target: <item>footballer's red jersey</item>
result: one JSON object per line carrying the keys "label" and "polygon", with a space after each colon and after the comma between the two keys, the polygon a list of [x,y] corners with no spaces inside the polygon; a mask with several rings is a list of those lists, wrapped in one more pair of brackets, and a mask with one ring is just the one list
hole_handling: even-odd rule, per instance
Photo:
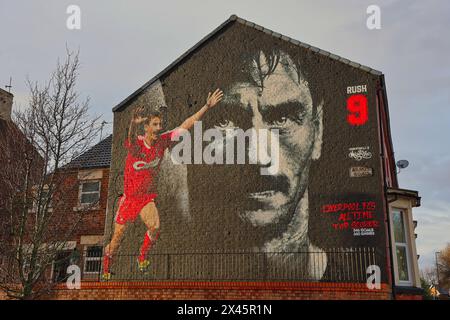
{"label": "footballer's red jersey", "polygon": [[128,150],[128,154],[126,158],[124,173],[124,194],[128,196],[140,196],[152,193],[156,193],[156,187],[154,183],[157,177],[159,171],[160,163],[164,155],[165,150],[169,147],[173,134],[174,136],[175,131],[165,133],[161,134],[159,138],[150,145],[146,143],[143,136],[139,136],[134,142],[125,141],[125,146]]}
{"label": "footballer's red jersey", "polygon": [[170,145],[173,138],[179,134],[179,128],[160,135],[157,140],[150,145],[146,143],[143,136],[139,136],[136,140],[131,142],[127,140],[124,145],[128,150],[128,154],[125,161],[124,178],[124,194],[119,201],[119,206],[116,216],[116,223],[123,224],[129,221],[134,221],[139,213],[146,204],[153,201],[157,196],[156,180],[159,172],[160,164],[166,150]]}

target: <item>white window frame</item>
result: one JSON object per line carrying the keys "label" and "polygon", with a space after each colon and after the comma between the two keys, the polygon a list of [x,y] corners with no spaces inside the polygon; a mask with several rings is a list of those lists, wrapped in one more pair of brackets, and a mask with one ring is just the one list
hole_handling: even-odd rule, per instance
{"label": "white window frame", "polygon": [[[411,239],[409,229],[409,219],[408,210],[404,208],[392,207],[391,209],[390,222],[392,227],[391,228],[392,249],[394,261],[393,260],[395,279],[396,285],[401,286],[412,286],[414,281],[413,280],[412,262],[411,257]],[[402,280],[399,279],[399,270],[397,252],[397,246],[404,247],[406,252],[406,259],[408,275],[408,281]],[[394,213],[399,213],[402,215],[404,236],[406,242],[396,242],[395,238],[395,234],[394,221],[393,219]]]}
{"label": "white window frame", "polygon": [[[75,241],[66,241],[62,247],[61,250],[57,250],[60,252],[66,251],[70,251],[76,248],[77,242]],[[53,260],[51,264],[50,279],[50,281],[54,282],[53,281],[55,260]],[[61,245],[62,243],[58,242],[60,243],[56,243],[56,245]]]}
{"label": "white window frame", "polygon": [[[97,209],[99,206],[101,194],[101,180],[97,179],[93,180],[80,180],[79,188],[78,201],[78,208],[88,208],[92,206],[92,209]],[[85,194],[92,194],[94,193],[98,193],[98,199],[97,203],[81,203],[82,195]],[[99,186],[98,191],[90,192],[83,192],[83,184],[86,183],[94,183],[97,182]]]}
{"label": "white window frame", "polygon": [[[84,256],[83,267],[83,274],[90,275],[96,275],[100,274],[101,270],[101,266],[103,254],[98,257],[88,257],[87,254],[89,248],[92,247],[98,247],[102,248],[102,252],[103,252],[103,248],[101,245],[97,245],[93,244],[95,245],[89,245],[85,246],[84,252],[85,252]],[[92,261],[98,261],[100,266],[100,268],[98,271],[94,271],[92,272],[86,271],[87,263]]]}
{"label": "white window frame", "polygon": [[[54,260],[53,260],[51,265],[50,280],[53,283],[58,283],[58,282],[54,280],[54,276],[55,266],[56,261]],[[69,250],[58,250],[58,253],[68,252],[67,253],[71,251]],[[69,263],[70,265],[70,262]]]}

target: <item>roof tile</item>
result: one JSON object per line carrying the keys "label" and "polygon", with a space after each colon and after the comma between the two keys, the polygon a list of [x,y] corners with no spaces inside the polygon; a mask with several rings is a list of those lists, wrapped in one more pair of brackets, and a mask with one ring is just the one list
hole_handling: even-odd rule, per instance
{"label": "roof tile", "polygon": [[112,134],[107,137],[76,158],[64,167],[66,168],[82,168],[105,167],[109,167],[111,162]]}

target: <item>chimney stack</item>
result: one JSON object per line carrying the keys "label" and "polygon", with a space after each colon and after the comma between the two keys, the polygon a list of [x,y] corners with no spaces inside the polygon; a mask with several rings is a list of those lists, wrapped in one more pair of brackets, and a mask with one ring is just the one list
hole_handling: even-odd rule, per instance
{"label": "chimney stack", "polygon": [[11,120],[11,116],[13,100],[13,94],[10,93],[0,88],[0,119],[4,120],[9,121]]}

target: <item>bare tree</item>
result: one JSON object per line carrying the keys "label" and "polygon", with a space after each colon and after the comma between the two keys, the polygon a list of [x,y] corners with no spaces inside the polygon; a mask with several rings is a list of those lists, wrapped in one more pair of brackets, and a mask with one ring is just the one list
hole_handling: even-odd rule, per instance
{"label": "bare tree", "polygon": [[421,272],[421,278],[425,280],[425,282],[429,285],[437,286],[437,282],[436,269],[435,267],[425,267]]}
{"label": "bare tree", "polygon": [[68,50],[64,63],[59,61],[48,82],[43,85],[28,80],[30,95],[29,105],[26,109],[15,113],[15,124],[11,123],[1,151],[0,162],[3,167],[0,171],[0,178],[5,190],[1,207],[3,214],[3,231],[6,232],[5,241],[0,242],[0,253],[3,257],[4,263],[0,265],[0,287],[10,298],[25,299],[32,299],[49,292],[54,285],[49,276],[49,270],[54,262],[59,259],[58,253],[65,249],[68,240],[72,239],[80,225],[87,208],[74,211],[67,199],[67,195],[78,191],[78,182],[66,178],[67,164],[90,147],[100,128],[99,117],[91,118],[88,111],[89,99],[81,100],[76,88],[79,66],[79,53]]}
{"label": "bare tree", "polygon": [[441,288],[446,288],[444,289],[450,290],[450,243],[448,243],[446,247],[438,253],[438,257],[437,266],[439,284]]}

